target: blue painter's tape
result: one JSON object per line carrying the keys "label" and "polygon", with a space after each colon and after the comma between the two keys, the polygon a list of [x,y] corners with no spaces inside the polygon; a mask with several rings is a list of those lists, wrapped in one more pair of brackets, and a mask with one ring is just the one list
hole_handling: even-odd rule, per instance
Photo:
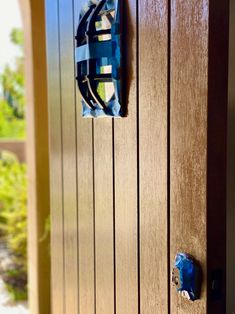
{"label": "blue painter's tape", "polygon": [[98,42],[84,45],[76,48],[75,52],[76,58],[76,62],[80,62],[91,59],[98,59],[106,57],[107,58],[111,58],[113,54],[112,47],[112,42],[110,41],[104,41],[102,42]]}
{"label": "blue painter's tape", "polygon": [[87,118],[92,117],[96,118],[105,116],[116,117],[120,117],[121,108],[120,103],[116,100],[114,99],[109,102],[107,107],[105,110],[101,109],[97,106],[96,106],[95,110],[91,109],[86,105],[84,101],[82,101],[82,116]]}
{"label": "blue painter's tape", "polygon": [[[77,40],[77,46],[75,50],[75,58],[77,65],[77,76],[79,80],[79,88],[83,98],[82,103],[82,115],[85,117],[99,117],[103,116],[118,117],[123,116],[124,111],[121,102],[121,83],[120,79],[121,69],[121,36],[120,13],[120,0],[89,0],[80,13],[80,19],[76,38]],[[113,83],[114,93],[109,100],[104,100],[97,94],[100,81],[104,84],[109,83]],[[99,40],[98,30],[96,31],[97,25],[101,25],[106,17],[110,26],[108,32],[109,36],[107,40]],[[103,72],[105,66],[110,66],[110,72]],[[102,35],[106,33],[104,28]],[[91,35],[94,33],[97,32],[95,36]],[[103,79],[101,74],[104,74]],[[108,95],[108,87],[107,88]]]}
{"label": "blue painter's tape", "polygon": [[175,258],[175,267],[178,271],[179,275],[179,284],[177,287],[177,291],[190,300],[194,301],[199,298],[200,290],[200,267],[198,263],[188,254],[184,253],[178,253]]}

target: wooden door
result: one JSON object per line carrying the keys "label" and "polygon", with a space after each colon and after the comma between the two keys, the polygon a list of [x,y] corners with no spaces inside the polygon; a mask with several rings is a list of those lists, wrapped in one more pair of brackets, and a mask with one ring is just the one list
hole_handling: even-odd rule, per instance
{"label": "wooden door", "polygon": [[[121,119],[85,119],[81,117],[81,99],[75,83],[74,40],[79,12],[86,0],[46,0],[48,71],[48,91],[49,105],[52,238],[52,314],[135,314],[206,313],[225,314],[225,281],[215,283],[222,285],[219,300],[214,300],[213,288],[216,271],[221,271],[225,279],[225,188],[227,72],[228,0],[195,0],[191,1],[175,0],[128,0],[124,2],[126,77],[126,97],[128,104],[128,117]],[[202,293],[200,300],[193,302],[182,299],[171,285],[171,271],[175,254],[180,251],[190,253],[201,263],[203,271]]]}

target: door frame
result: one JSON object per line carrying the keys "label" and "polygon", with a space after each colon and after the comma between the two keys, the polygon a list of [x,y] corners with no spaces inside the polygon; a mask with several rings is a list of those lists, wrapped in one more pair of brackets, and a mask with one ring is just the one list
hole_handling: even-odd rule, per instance
{"label": "door frame", "polygon": [[47,86],[45,38],[45,14],[44,1],[30,0],[19,0],[19,3],[22,16],[24,32],[25,52],[26,97],[27,101],[27,130],[26,149],[28,176],[28,267],[29,303],[30,313],[38,314],[42,313],[47,314],[51,313],[50,306],[50,244],[49,237],[42,241],[42,237],[45,231],[45,224],[50,214],[49,197],[49,163],[48,140],[48,120],[47,97]]}

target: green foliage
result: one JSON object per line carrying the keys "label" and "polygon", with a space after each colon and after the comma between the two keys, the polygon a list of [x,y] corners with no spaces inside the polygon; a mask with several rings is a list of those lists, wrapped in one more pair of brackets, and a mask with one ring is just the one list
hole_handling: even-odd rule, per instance
{"label": "green foliage", "polygon": [[17,28],[13,28],[10,35],[11,41],[11,42],[20,47],[23,52],[23,48],[24,40],[23,31],[21,29]]}
{"label": "green foliage", "polygon": [[3,72],[0,76],[0,82],[2,86],[3,94],[4,99],[12,109],[12,113],[16,118],[20,119],[24,119],[25,115],[25,90],[24,85],[25,87],[24,69],[23,46],[23,34],[22,30],[16,28],[11,31],[11,39],[12,43],[18,46],[21,52],[20,56],[16,58],[14,67],[12,66],[6,65]]}
{"label": "green foliage", "polygon": [[27,282],[27,278],[26,273],[21,270],[20,268],[14,267],[14,269],[11,269],[6,272],[3,276],[4,281],[7,289],[10,294],[12,299],[15,301],[22,301],[27,299],[27,288],[26,290]]}
{"label": "green foliage", "polygon": [[22,30],[16,28],[11,31],[11,42],[18,46],[21,52],[20,56],[16,58],[14,67],[10,67],[9,65],[6,65],[3,72],[0,76],[0,82],[2,86],[3,93],[3,97],[0,101],[0,138],[17,139],[21,139],[25,138],[25,128],[26,128],[24,116],[25,116],[25,108],[24,75],[23,42],[23,34]]}
{"label": "green foliage", "polygon": [[24,119],[18,119],[14,114],[14,109],[8,105],[8,103],[4,100],[0,100],[0,138],[17,139],[24,139],[25,137],[25,132],[26,124]]}
{"label": "green foliage", "polygon": [[[10,261],[1,271],[1,275],[9,292],[14,300],[27,299],[27,211],[26,207],[27,203],[26,184],[26,164],[20,164],[14,155],[9,153],[4,152],[0,156],[0,240],[6,242],[10,257]],[[0,89],[3,93],[0,99],[0,138],[15,139],[21,139],[25,138],[25,90],[23,46],[23,34],[22,30],[14,28],[10,34],[11,42],[19,48],[20,56],[16,58],[14,66],[6,65],[3,71],[0,75]]]}
{"label": "green foliage", "polygon": [[0,229],[1,237],[5,239],[12,258],[12,264],[3,277],[8,287],[11,286],[13,292],[15,291],[15,298],[19,298],[19,296],[26,295],[27,291],[27,210],[26,208],[27,204],[26,181],[26,164],[20,164],[12,154],[2,153],[0,160]]}

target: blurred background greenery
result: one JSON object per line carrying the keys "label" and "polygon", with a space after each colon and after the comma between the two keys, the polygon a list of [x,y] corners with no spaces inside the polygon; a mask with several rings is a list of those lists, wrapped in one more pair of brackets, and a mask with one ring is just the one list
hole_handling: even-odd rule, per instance
{"label": "blurred background greenery", "polygon": [[27,237],[26,233],[27,223],[27,204],[26,187],[27,183],[26,176],[26,164],[20,164],[14,155],[6,152],[2,152],[0,160],[0,235],[2,243],[5,243],[8,252],[5,256],[7,260],[1,268],[1,274],[3,279],[6,284],[8,290],[11,294],[14,300],[19,300],[26,299],[27,295]]}
{"label": "blurred background greenery", "polygon": [[23,45],[23,34],[22,30],[16,28],[12,30],[10,35],[12,43],[20,48],[21,53],[15,60],[14,66],[6,65],[3,70],[0,74],[1,96],[0,101],[0,138],[23,139],[25,138],[25,126],[26,128],[25,119],[25,90],[24,86],[25,82],[24,75],[24,68]]}
{"label": "blurred background greenery", "polygon": [[[5,261],[2,256],[0,266],[0,274],[5,283],[6,287],[14,300],[23,300],[27,299],[27,193],[26,164],[19,162],[16,156],[8,152],[2,151],[0,154],[0,250],[5,250]],[[19,56],[15,58],[15,64],[5,66],[0,74],[0,141],[9,139],[17,141],[25,139],[26,130],[25,113],[24,63],[23,50],[23,33],[21,29],[16,28],[12,30],[10,37],[13,44],[19,47],[21,52]]]}

